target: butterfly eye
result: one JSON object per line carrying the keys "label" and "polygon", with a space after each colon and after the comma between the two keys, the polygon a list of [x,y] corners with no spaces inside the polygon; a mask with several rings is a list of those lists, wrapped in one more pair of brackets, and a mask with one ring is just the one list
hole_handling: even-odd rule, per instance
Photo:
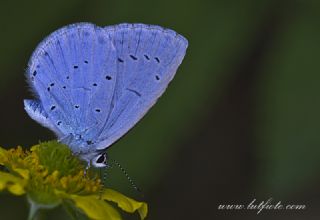
{"label": "butterfly eye", "polygon": [[107,159],[106,153],[104,153],[100,155],[96,161],[97,164],[105,164]]}
{"label": "butterfly eye", "polygon": [[99,154],[93,159],[92,160],[92,164],[93,166],[98,168],[102,168],[107,166],[107,163],[108,157],[106,152],[104,152]]}

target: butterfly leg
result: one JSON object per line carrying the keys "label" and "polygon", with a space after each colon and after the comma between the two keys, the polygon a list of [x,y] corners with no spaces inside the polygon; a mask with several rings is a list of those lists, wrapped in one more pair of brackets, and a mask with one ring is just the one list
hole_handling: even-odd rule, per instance
{"label": "butterfly leg", "polygon": [[91,164],[92,163],[88,162],[86,168],[84,170],[84,177],[87,177],[88,172],[91,166]]}

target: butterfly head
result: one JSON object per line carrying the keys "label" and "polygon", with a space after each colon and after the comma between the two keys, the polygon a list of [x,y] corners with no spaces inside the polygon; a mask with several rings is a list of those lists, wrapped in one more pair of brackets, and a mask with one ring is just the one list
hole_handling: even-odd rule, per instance
{"label": "butterfly head", "polygon": [[102,152],[98,154],[91,160],[91,162],[93,166],[98,168],[102,168],[107,166],[107,162],[108,156],[106,152]]}

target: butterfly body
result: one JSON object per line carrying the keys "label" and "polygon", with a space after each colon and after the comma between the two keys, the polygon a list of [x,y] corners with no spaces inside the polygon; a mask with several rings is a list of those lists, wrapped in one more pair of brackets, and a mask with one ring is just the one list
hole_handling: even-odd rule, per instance
{"label": "butterfly body", "polygon": [[102,28],[89,23],[78,23],[61,28],[54,32],[41,42],[30,59],[26,75],[29,83],[37,99],[24,101],[26,112],[35,120],[55,133],[60,141],[68,145],[74,153],[79,155],[83,159],[96,166],[101,166],[96,162],[109,146],[121,137],[137,123],[153,105],[162,94],[172,79],[185,54],[187,43],[185,38],[173,31],[164,29],[158,26],[139,24],[123,24]]}

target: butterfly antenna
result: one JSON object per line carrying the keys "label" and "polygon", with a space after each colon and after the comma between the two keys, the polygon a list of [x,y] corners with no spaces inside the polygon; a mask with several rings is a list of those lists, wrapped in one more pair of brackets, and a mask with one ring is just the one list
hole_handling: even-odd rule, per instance
{"label": "butterfly antenna", "polygon": [[133,188],[143,196],[142,190],[139,189],[141,188],[138,188],[134,181],[133,181],[126,171],[117,161],[113,159],[108,159],[119,168],[126,177],[127,179],[130,183]]}
{"label": "butterfly antenna", "polygon": [[101,180],[101,184],[99,194],[99,198],[101,201],[102,197],[102,194],[105,187],[105,180],[103,175],[102,177],[102,168],[100,168],[99,171],[99,175]]}
{"label": "butterfly antenna", "polygon": [[101,185],[99,195],[100,199],[102,198],[102,194],[105,188],[105,184],[107,177],[107,170],[108,168],[112,168],[112,165],[108,165],[108,166],[99,169],[99,175],[102,182],[101,181]]}

